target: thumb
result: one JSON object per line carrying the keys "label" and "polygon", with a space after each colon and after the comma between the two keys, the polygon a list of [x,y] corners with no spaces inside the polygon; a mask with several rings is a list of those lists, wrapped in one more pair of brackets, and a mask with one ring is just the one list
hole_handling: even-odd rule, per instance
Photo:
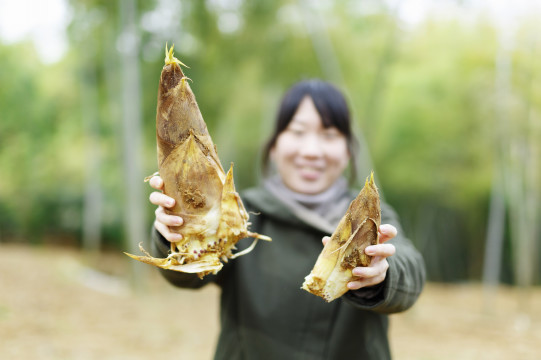
{"label": "thumb", "polygon": [[322,242],[324,246],[330,241],[331,237],[327,236],[325,236],[322,238]]}

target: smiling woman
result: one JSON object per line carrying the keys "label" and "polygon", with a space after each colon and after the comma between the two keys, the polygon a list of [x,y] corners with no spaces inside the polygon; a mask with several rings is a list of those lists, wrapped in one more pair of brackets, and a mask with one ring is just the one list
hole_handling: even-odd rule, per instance
{"label": "smiling woman", "polygon": [[300,193],[313,194],[321,193],[332,185],[347,166],[350,157],[347,147],[347,138],[335,127],[325,127],[311,97],[306,96],[301,102],[296,112],[288,126],[277,138],[270,151],[270,156],[286,185],[291,189]]}
{"label": "smiling woman", "polygon": [[351,160],[351,174],[354,179],[356,175],[355,166],[356,162],[357,142],[352,133],[350,126],[350,115],[348,106],[341,93],[333,85],[315,80],[301,82],[292,87],[284,97],[278,116],[275,129],[264,149],[263,157],[264,169],[268,174],[270,162],[274,165],[287,187],[300,193],[317,194],[329,188],[341,175]]}
{"label": "smiling woman", "polygon": [[[215,359],[293,360],[302,358],[319,359],[391,359],[387,336],[388,320],[385,314],[404,311],[414,304],[424,284],[425,272],[422,258],[409,240],[401,234],[401,228],[392,209],[381,202],[382,214],[371,221],[372,239],[378,240],[363,248],[354,248],[359,254],[373,257],[369,263],[354,263],[350,258],[336,266],[350,265],[344,277],[340,277],[341,292],[334,291],[331,304],[301,289],[303,280],[313,267],[326,241],[325,237],[336,231],[336,241],[327,242],[349,250],[338,241],[356,236],[350,231],[353,223],[364,224],[363,213],[347,210],[359,191],[350,190],[343,173],[356,153],[348,107],[344,97],[333,85],[319,80],[309,80],[295,84],[284,96],[279,109],[274,132],[264,148],[264,164],[274,169],[260,186],[249,189],[239,194],[249,213],[254,230],[272,237],[273,242],[261,244],[249,254],[226,264],[216,275],[207,275],[201,280],[192,274],[162,270],[163,276],[174,285],[186,288],[199,288],[209,283],[216,283],[221,289],[221,330]],[[150,201],[157,206],[152,245],[156,257],[166,257],[172,243],[181,241],[174,233],[174,228],[190,226],[190,219],[167,215],[167,210],[175,206],[176,200],[158,191],[151,194]],[[154,175],[149,184],[157,190],[164,190],[164,179]],[[244,244],[239,243],[239,252]]]}

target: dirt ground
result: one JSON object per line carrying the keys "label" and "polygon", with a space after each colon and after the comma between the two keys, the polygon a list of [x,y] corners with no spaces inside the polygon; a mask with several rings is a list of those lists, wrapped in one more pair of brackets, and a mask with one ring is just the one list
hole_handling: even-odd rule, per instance
{"label": "dirt ground", "polygon": [[[17,245],[0,244],[0,359],[176,359],[207,360],[212,358],[218,327],[218,288],[210,287],[197,291],[182,290],[171,287],[147,264],[136,267],[140,277],[135,290],[127,279],[135,263],[120,253],[95,256],[84,256],[78,251],[62,248],[40,248]],[[391,316],[391,340],[394,359],[400,360],[541,359],[541,288],[522,290],[503,286],[487,292],[478,284],[452,285],[428,284],[418,303],[408,312]]]}

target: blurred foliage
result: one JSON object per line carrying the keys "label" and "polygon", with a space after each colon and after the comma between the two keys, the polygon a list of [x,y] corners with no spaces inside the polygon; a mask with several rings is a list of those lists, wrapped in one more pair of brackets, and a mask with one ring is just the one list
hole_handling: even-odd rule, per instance
{"label": "blurred foliage", "polygon": [[[281,94],[293,83],[304,78],[318,77],[334,82],[347,93],[357,126],[362,130],[371,160],[386,198],[400,213],[406,231],[425,255],[431,280],[456,281],[481,277],[497,136],[495,132],[495,59],[499,42],[494,24],[483,18],[466,24],[456,19],[428,19],[415,26],[404,24],[392,10],[375,1],[365,8],[356,1],[278,1],[160,0],[138,3],[139,35],[136,39],[127,37],[120,27],[119,1],[71,1],[70,51],[59,63],[43,66],[29,43],[0,46],[0,113],[0,241],[20,239],[37,243],[63,240],[80,246],[85,181],[98,181],[104,204],[101,209],[103,245],[122,249],[124,204],[120,70],[123,65],[122,48],[135,42],[140,52],[141,98],[132,100],[143,111],[143,150],[142,167],[147,175],[156,171],[155,114],[157,88],[163,61],[165,42],[174,43],[176,56],[191,67],[185,70],[225,167],[233,160],[237,187],[241,189],[258,183],[260,149],[270,131]],[[516,34],[516,44],[513,50],[513,93],[516,99],[511,118],[540,110],[541,89],[532,82],[539,70],[529,33],[539,30],[533,22],[525,22]],[[509,251],[504,252],[504,277],[511,282]],[[89,152],[99,157],[97,172],[89,173]],[[145,209],[149,228],[153,218],[153,205]],[[95,120],[83,120],[90,111],[95,111]],[[507,233],[505,247],[510,247]]]}

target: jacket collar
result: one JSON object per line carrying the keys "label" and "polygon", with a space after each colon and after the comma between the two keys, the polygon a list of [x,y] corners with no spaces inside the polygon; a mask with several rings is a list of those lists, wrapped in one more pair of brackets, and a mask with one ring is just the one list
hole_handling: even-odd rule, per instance
{"label": "jacket collar", "polygon": [[262,212],[266,216],[274,217],[290,224],[308,226],[328,234],[332,234],[336,228],[341,218],[345,213],[351,201],[354,197],[345,185],[343,191],[335,192],[338,195],[329,204],[324,214],[320,214],[313,210],[307,207],[302,205],[297,201],[286,191],[281,190],[280,186],[270,186],[267,184],[244,191],[242,197],[249,207],[252,207]]}

